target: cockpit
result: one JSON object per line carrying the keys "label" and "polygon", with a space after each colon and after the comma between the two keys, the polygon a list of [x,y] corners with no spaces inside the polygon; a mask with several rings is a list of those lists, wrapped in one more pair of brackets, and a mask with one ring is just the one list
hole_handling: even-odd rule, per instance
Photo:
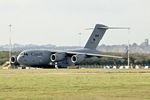
{"label": "cockpit", "polygon": [[23,56],[28,56],[28,54],[29,53],[23,52],[19,54]]}

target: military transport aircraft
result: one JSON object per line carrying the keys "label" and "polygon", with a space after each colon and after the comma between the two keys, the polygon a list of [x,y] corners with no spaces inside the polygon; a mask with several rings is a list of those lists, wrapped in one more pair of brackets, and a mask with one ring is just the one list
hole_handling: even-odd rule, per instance
{"label": "military transport aircraft", "polygon": [[105,57],[118,58],[122,58],[124,57],[109,55],[103,55],[100,51],[96,50],[96,48],[98,45],[103,36],[107,29],[127,29],[129,28],[121,27],[109,27],[102,24],[96,24],[96,25],[93,31],[84,48],[80,49],[72,50],[60,51],[54,50],[27,50],[23,51],[17,56],[15,56],[11,57],[11,62],[13,63],[17,62],[21,65],[29,66],[34,67],[45,67],[52,66],[65,67],[70,66],[77,65],[84,61],[86,58],[95,57]]}

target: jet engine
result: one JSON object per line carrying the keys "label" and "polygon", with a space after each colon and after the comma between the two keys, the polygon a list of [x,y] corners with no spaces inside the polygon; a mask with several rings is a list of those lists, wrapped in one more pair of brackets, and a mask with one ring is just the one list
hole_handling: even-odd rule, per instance
{"label": "jet engine", "polygon": [[85,55],[78,54],[80,55],[73,55],[71,58],[72,63],[77,64],[81,63],[85,58]]}
{"label": "jet engine", "polygon": [[10,59],[11,63],[14,64],[18,63],[17,60],[17,56],[12,56]]}
{"label": "jet engine", "polygon": [[66,54],[64,53],[54,53],[56,54],[52,54],[50,57],[50,58],[52,62],[61,61],[65,59]]}

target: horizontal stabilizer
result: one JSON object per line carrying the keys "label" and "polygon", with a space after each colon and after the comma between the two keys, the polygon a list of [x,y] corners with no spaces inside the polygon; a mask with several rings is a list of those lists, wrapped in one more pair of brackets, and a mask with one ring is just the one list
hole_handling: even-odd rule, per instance
{"label": "horizontal stabilizer", "polygon": [[[128,29],[129,31],[130,27],[100,27],[97,29]],[[84,29],[87,30],[93,30],[95,28],[86,28],[88,29]]]}
{"label": "horizontal stabilizer", "polygon": [[98,29],[128,29],[129,30],[131,28],[127,27],[101,27]]}

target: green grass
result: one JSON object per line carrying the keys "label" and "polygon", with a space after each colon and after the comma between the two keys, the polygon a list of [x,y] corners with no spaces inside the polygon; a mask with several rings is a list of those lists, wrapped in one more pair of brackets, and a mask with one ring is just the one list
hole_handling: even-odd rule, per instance
{"label": "green grass", "polygon": [[99,69],[58,69],[60,70],[52,69],[45,70],[39,69],[41,70],[30,69],[32,70],[0,70],[0,99],[5,100],[16,100],[20,99],[22,100],[26,99],[33,100],[150,100],[150,70],[139,69],[139,70],[127,70]]}

